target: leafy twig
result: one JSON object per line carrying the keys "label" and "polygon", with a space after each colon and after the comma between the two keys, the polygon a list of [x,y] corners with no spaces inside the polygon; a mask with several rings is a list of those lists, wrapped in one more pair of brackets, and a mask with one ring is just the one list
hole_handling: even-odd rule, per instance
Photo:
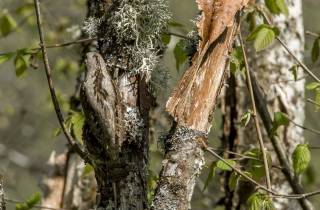
{"label": "leafy twig", "polygon": [[267,186],[270,191],[271,189],[271,180],[270,175],[268,162],[267,157],[267,150],[265,146],[263,141],[262,134],[258,118],[257,117],[257,111],[254,93],[253,94],[253,89],[251,79],[249,65],[247,59],[245,48],[242,37],[241,32],[241,30],[240,29],[239,37],[245,65],[247,82],[247,86],[249,90],[251,101],[252,103],[253,113],[252,115],[254,120],[255,126],[257,132],[260,148],[263,157],[264,167],[266,175]]}
{"label": "leafy twig", "polygon": [[314,191],[314,192],[298,194],[281,194],[268,189],[268,188],[262,185],[246,174],[239,169],[234,166],[227,161],[216,153],[217,152],[214,152],[212,148],[208,147],[207,146],[206,151],[207,151],[213,155],[215,157],[227,165],[231,168],[237,173],[247,180],[252,183],[260,189],[265,191],[272,195],[274,197],[278,198],[297,199],[305,199],[305,198],[313,196],[318,195],[320,194],[320,190]]}
{"label": "leafy twig", "polygon": [[[304,71],[316,81],[319,83],[320,83],[320,78],[319,78],[303,63],[289,48],[279,37],[276,37],[276,38],[278,41],[292,58],[299,64]],[[269,25],[272,25],[272,23],[271,21],[267,16],[264,11],[259,8],[258,8],[261,13],[266,21]]]}

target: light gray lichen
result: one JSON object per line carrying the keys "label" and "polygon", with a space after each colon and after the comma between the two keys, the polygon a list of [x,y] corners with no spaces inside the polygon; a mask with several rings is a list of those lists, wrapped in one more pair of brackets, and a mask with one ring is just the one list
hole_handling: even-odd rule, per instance
{"label": "light gray lichen", "polygon": [[143,136],[142,135],[142,130],[143,130],[145,125],[142,119],[141,120],[139,109],[130,107],[127,107],[127,109],[124,115],[124,120],[125,130],[130,132],[126,134],[131,138],[129,139],[138,140],[142,140]]}
{"label": "light gray lichen", "polygon": [[96,37],[101,23],[101,19],[93,17],[88,17],[84,22],[82,28],[83,32],[90,38]]}
{"label": "light gray lichen", "polygon": [[117,34],[118,43],[125,43],[134,40],[134,46],[130,48],[132,55],[133,55],[135,67],[132,71],[135,73],[141,73],[147,76],[147,81],[150,77],[151,72],[156,66],[159,59],[158,52],[161,45],[160,41],[161,39],[161,33],[166,26],[171,16],[168,8],[168,4],[167,0],[123,0],[120,4],[119,8],[111,18],[110,22],[114,27]]}

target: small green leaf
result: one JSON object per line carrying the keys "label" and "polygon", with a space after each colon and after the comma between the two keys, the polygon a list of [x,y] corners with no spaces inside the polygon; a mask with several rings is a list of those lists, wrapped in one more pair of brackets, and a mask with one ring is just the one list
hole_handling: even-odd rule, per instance
{"label": "small green leaf", "polygon": [[251,119],[252,113],[251,109],[250,111],[249,109],[247,112],[243,114],[240,120],[242,125],[245,127],[247,126]]}
{"label": "small green leaf", "polygon": [[297,81],[298,67],[300,66],[296,65],[293,65],[289,70],[292,74],[294,78],[295,81]]}
{"label": "small green leaf", "polygon": [[280,11],[276,3],[276,0],[265,0],[265,4],[266,6],[269,10],[271,12],[275,14],[279,14],[280,12]]}
{"label": "small green leaf", "polygon": [[230,56],[230,69],[233,75],[236,75],[237,72],[241,71],[245,68],[243,55],[241,47],[237,47],[235,48],[234,48]]}
{"label": "small green leaf", "polygon": [[16,204],[16,210],[29,210],[33,208],[36,204],[40,202],[41,198],[41,196],[39,192],[37,192],[35,193],[24,202],[19,204]]}
{"label": "small green leaf", "polygon": [[18,50],[14,61],[16,76],[19,77],[23,75],[25,73],[29,66],[29,61],[30,55],[25,52],[25,50]]}
{"label": "small green leaf", "polygon": [[271,131],[273,135],[275,135],[277,130],[280,126],[285,126],[289,125],[290,120],[289,119],[286,114],[285,114],[281,112],[276,112],[275,114],[274,112],[274,117],[272,130]]}
{"label": "small green leaf", "polygon": [[276,5],[281,13],[282,13],[287,16],[289,15],[289,11],[287,6],[285,0],[275,0],[276,4]]}
{"label": "small green leaf", "polygon": [[229,186],[230,191],[234,191],[238,182],[239,178],[239,175],[235,172],[234,172],[230,175],[228,183],[228,188]]}
{"label": "small green leaf", "polygon": [[254,41],[254,48],[258,51],[260,51],[264,49],[270,45],[274,40],[279,33],[279,30],[275,27],[270,27],[270,26],[265,24],[261,24],[248,36],[247,41]]}
{"label": "small green leaf", "polygon": [[275,210],[275,208],[272,201],[269,197],[268,195],[260,193],[254,193],[248,198],[247,202],[248,210]]}
{"label": "small green leaf", "polygon": [[94,171],[94,169],[92,165],[88,164],[86,164],[84,169],[82,175],[85,176],[89,174]]}
{"label": "small green leaf", "polygon": [[76,139],[82,142],[83,128],[85,120],[85,118],[82,112],[76,112],[71,115],[71,120],[70,118],[71,124],[72,132]]}
{"label": "small green leaf", "polygon": [[167,34],[162,34],[162,41],[165,46],[166,46],[170,43],[171,39],[171,35]]}
{"label": "small green leaf", "polygon": [[278,14],[282,13],[286,15],[287,16],[289,15],[289,11],[287,6],[285,0],[265,0],[265,3],[270,12],[275,13],[273,14]]}
{"label": "small green leaf", "polygon": [[292,159],[293,163],[294,172],[299,175],[300,174],[304,172],[307,168],[308,167],[311,160],[311,155],[308,144],[299,144],[294,151],[292,155]]}
{"label": "small green leaf", "polygon": [[17,26],[17,24],[13,17],[8,13],[6,11],[0,18],[0,31],[1,35],[5,37],[11,33]]}
{"label": "small green leaf", "polygon": [[216,162],[212,162],[209,169],[209,173],[206,180],[202,191],[206,191],[205,190],[208,186],[214,177],[215,176],[216,166]]}
{"label": "small green leaf", "polygon": [[186,61],[188,57],[184,49],[185,49],[185,44],[183,40],[180,40],[176,45],[174,49],[174,54],[176,61],[176,67],[178,71],[180,67],[185,61]]}
{"label": "small green leaf", "polygon": [[9,60],[13,57],[15,53],[8,53],[4,54],[1,54],[0,57],[0,64],[1,64]]}
{"label": "small green leaf", "polygon": [[319,45],[320,41],[320,38],[316,38],[313,44],[313,46],[311,52],[311,57],[313,62],[316,62],[318,60],[320,52],[320,45],[319,47],[320,43]]}
{"label": "small green leaf", "polygon": [[[217,168],[218,168],[224,171],[231,171],[233,170],[232,167],[228,166],[230,165],[234,167],[236,164],[236,162],[232,160],[228,159],[223,160],[225,161],[219,160],[217,163]],[[226,162],[228,163],[225,163]]]}
{"label": "small green leaf", "polygon": [[316,82],[312,82],[308,84],[307,83],[306,89],[309,90],[314,90],[320,87],[320,83]]}

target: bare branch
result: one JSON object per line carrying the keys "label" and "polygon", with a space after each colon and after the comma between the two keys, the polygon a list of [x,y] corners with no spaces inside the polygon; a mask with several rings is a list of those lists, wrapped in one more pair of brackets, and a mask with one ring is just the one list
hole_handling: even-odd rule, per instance
{"label": "bare branch", "polygon": [[267,157],[267,149],[264,145],[262,134],[258,118],[257,117],[257,111],[254,93],[253,94],[253,89],[251,79],[249,65],[247,59],[245,48],[243,41],[241,32],[240,31],[239,35],[241,47],[243,54],[245,65],[246,72],[247,86],[249,90],[251,100],[252,104],[253,112],[253,117],[258,137],[260,148],[263,158],[265,172],[266,174],[266,179],[267,185],[269,190],[271,190],[271,180],[270,175],[268,162]]}
{"label": "bare branch", "polygon": [[42,23],[40,9],[40,5],[39,0],[34,0],[34,3],[36,12],[37,22],[40,40],[40,45],[43,56],[43,60],[45,68],[46,75],[50,92],[53,105],[58,119],[61,127],[66,137],[68,142],[71,147],[79,156],[85,160],[85,161],[90,162],[90,161],[86,154],[81,148],[68,131],[65,125],[63,116],[60,107],[56,94],[51,76],[51,69],[49,63],[48,55],[46,49],[44,38],[44,34],[42,28]]}

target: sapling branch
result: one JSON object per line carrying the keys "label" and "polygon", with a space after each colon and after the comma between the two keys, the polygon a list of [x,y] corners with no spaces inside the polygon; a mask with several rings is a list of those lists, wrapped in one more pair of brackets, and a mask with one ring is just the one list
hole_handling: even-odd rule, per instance
{"label": "sapling branch", "polygon": [[51,75],[51,69],[45,44],[44,33],[42,27],[42,22],[40,8],[40,4],[39,0],[34,0],[34,2],[36,13],[37,23],[40,40],[40,46],[43,56],[43,60],[47,79],[51,97],[58,120],[61,127],[67,139],[68,143],[75,152],[83,159],[88,162],[90,162],[90,161],[86,154],[81,148],[80,146],[74,139],[68,131],[65,125],[65,123],[60,107],[56,94],[53,82]]}
{"label": "sapling branch", "polygon": [[320,190],[314,191],[309,193],[297,194],[281,194],[268,189],[268,188],[263,185],[262,185],[236,167],[231,164],[215,152],[214,151],[212,148],[208,147],[205,150],[221,161],[228,166],[234,171],[253,184],[259,189],[260,189],[270,194],[272,197],[277,198],[296,199],[306,199],[304,198],[315,196],[320,194]]}
{"label": "sapling branch", "polygon": [[253,111],[253,117],[258,138],[261,152],[263,157],[264,167],[266,175],[266,179],[267,185],[269,190],[271,190],[271,181],[267,156],[267,150],[265,146],[263,141],[262,134],[258,118],[257,117],[257,111],[254,93],[253,94],[253,89],[251,79],[249,65],[247,59],[245,48],[240,29],[239,37],[242,51],[244,59],[246,72],[247,86],[249,90],[252,105]]}
{"label": "sapling branch", "polygon": [[[284,41],[277,36],[276,38],[277,40],[283,47],[287,52],[299,65],[304,71],[316,81],[319,83],[320,83],[320,78],[315,75],[306,65],[306,64],[303,63],[290,49],[284,42]],[[272,25],[272,22],[262,9],[258,8],[258,9],[261,13],[266,22],[270,25]]]}

